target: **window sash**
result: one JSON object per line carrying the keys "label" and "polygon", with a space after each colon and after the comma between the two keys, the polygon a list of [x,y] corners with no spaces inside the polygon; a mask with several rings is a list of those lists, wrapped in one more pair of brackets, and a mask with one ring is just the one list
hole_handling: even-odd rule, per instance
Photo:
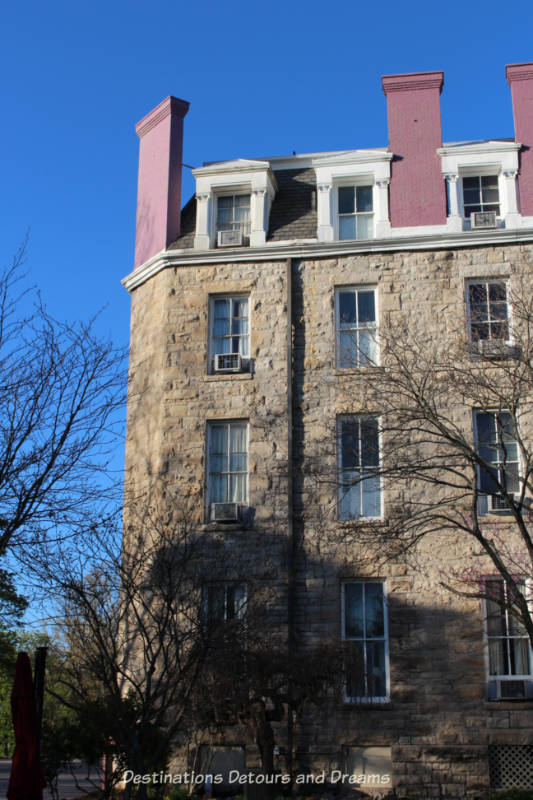
{"label": "window sash", "polygon": [[251,198],[250,194],[238,194],[236,195],[218,195],[217,202],[216,231],[239,231],[245,236],[249,236],[251,227],[251,218],[250,214],[251,204]]}
{"label": "window sash", "polygon": [[[521,622],[510,613],[510,603],[509,588],[502,579],[495,578],[485,581],[484,587],[485,593],[494,595],[494,601],[487,597],[484,602],[484,627],[487,645],[487,671],[489,679],[502,678],[531,678],[533,674],[533,655],[529,638]],[[525,581],[517,584],[520,591],[525,592]]]}
{"label": "window sash", "polygon": [[236,422],[220,423],[209,423],[208,436],[208,503],[225,503],[232,502],[247,504],[248,492],[248,422]]}
{"label": "window sash", "polygon": [[337,202],[338,236],[339,240],[364,239],[373,238],[373,185],[352,185],[350,186],[338,186],[337,191]]}
{"label": "window sash", "polygon": [[507,285],[506,281],[473,280],[468,282],[466,300],[467,304],[470,339],[474,342],[482,340],[510,341],[510,316]]}
{"label": "window sash", "polygon": [[381,479],[379,475],[380,455],[380,448],[378,418],[373,417],[340,417],[338,421],[338,516],[340,520],[380,518],[382,514]]}
{"label": "window sash", "polygon": [[239,583],[213,583],[204,585],[202,589],[202,614],[204,623],[211,627],[236,619],[243,619],[246,605],[246,585]]}
{"label": "window sash", "polygon": [[497,175],[483,175],[479,176],[466,176],[462,178],[463,186],[463,206],[465,219],[469,219],[472,213],[486,211],[495,211],[498,217],[500,213],[499,184]]}
{"label": "window sash", "polygon": [[346,696],[348,700],[372,701],[388,699],[388,626],[385,587],[382,581],[348,581],[342,584],[342,639],[351,643],[356,663],[348,666],[346,677]]}
{"label": "window sash", "polygon": [[363,287],[359,288],[347,287],[336,289],[336,334],[337,368],[361,367],[378,364],[378,352],[376,293],[375,289]]}
{"label": "window sash", "polygon": [[502,496],[501,485],[507,493],[520,494],[520,459],[518,442],[512,430],[512,418],[508,411],[494,411],[474,410],[476,449],[477,455],[487,463],[488,468],[478,465],[478,491],[484,494]]}
{"label": "window sash", "polygon": [[210,358],[212,359],[219,354],[238,353],[244,357],[249,357],[249,296],[213,296],[211,300],[210,314],[211,318],[211,349]]}

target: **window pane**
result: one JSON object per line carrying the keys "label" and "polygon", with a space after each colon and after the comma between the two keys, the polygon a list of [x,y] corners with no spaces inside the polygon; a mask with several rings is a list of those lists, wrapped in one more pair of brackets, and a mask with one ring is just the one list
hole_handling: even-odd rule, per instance
{"label": "window pane", "polygon": [[233,453],[244,453],[247,451],[246,442],[246,425],[237,423],[230,424],[230,451]]}
{"label": "window pane", "polygon": [[344,419],[341,423],[341,466],[343,470],[353,469],[359,466],[359,425],[356,420],[350,421]]}
{"label": "window pane", "polygon": [[235,317],[248,317],[248,298],[238,298],[233,301],[234,310],[233,308],[233,313]]}
{"label": "window pane", "polygon": [[358,291],[358,320],[359,324],[369,322],[375,322],[375,300],[374,291]]}
{"label": "window pane", "polygon": [[471,308],[475,304],[486,304],[487,300],[487,292],[485,284],[470,284],[468,288],[469,294],[469,300]]}
{"label": "window pane", "polygon": [[489,283],[489,298],[491,302],[494,301],[506,302],[507,298],[506,285],[503,283]]}
{"label": "window pane", "polygon": [[490,327],[489,323],[476,323],[471,325],[471,337],[473,342],[489,339],[490,337]]}
{"label": "window pane", "polygon": [[360,215],[357,215],[357,239],[363,239],[372,238],[373,232],[373,215],[368,214],[364,214]]}
{"label": "window pane", "polygon": [[366,695],[364,658],[364,643],[355,641],[350,643],[349,649],[346,655],[346,693],[349,698],[354,698],[363,697]]}
{"label": "window pane", "polygon": [[211,474],[209,483],[210,493],[209,500],[214,503],[219,502],[227,502],[227,479],[226,475],[215,474]]}
{"label": "window pane", "polygon": [[355,216],[344,216],[339,218],[339,239],[343,240],[356,239],[356,231]]}
{"label": "window pane", "polygon": [[363,583],[348,583],[344,585],[345,638],[364,637],[363,607]]}
{"label": "window pane", "polygon": [[383,590],[382,584],[377,582],[369,582],[365,584],[365,611],[366,633],[366,638],[384,636]]}
{"label": "window pane", "polygon": [[227,453],[227,430],[226,426],[216,425],[211,425],[211,453]]}
{"label": "window pane", "polygon": [[504,639],[489,639],[488,643],[489,655],[489,675],[503,675],[508,674],[506,652],[505,648],[506,640]]}
{"label": "window pane", "polygon": [[479,204],[480,199],[479,194],[479,189],[464,189],[464,201],[465,205],[474,205]]}
{"label": "window pane", "polygon": [[214,302],[214,315],[215,319],[224,318],[229,318],[230,314],[230,300],[227,298],[217,298]]}
{"label": "window pane", "polygon": [[358,354],[359,358],[359,366],[363,366],[376,364],[377,354],[377,344],[374,331],[370,330],[361,330],[359,333],[359,350]]}
{"label": "window pane", "polygon": [[338,193],[339,213],[342,214],[352,214],[355,210],[354,199],[355,201],[354,187],[349,187],[339,187]]}
{"label": "window pane", "polygon": [[240,474],[229,476],[229,493],[228,502],[244,503],[246,499],[246,475]]}
{"label": "window pane", "polygon": [[475,176],[476,177],[463,177],[463,186],[464,190],[471,189],[479,189],[479,177]]}
{"label": "window pane", "polygon": [[354,291],[349,292],[339,292],[338,296],[339,308],[339,315],[340,327],[350,327],[356,323],[356,295]]}
{"label": "window pane", "polygon": [[386,674],[385,651],[385,641],[379,642],[367,642],[366,647],[366,662],[367,692],[369,697],[385,697],[387,693],[386,690]]}
{"label": "window pane", "polygon": [[362,516],[372,518],[381,516],[381,506],[380,483],[379,477],[375,475],[365,476],[361,484],[362,500]]}
{"label": "window pane", "polygon": [[338,358],[340,367],[354,367],[358,366],[357,341],[357,333],[355,332],[344,331],[340,333],[339,340],[339,351]]}
{"label": "window pane", "polygon": [[362,464],[364,467],[373,466],[378,466],[379,462],[379,447],[378,426],[376,418],[364,418],[361,422],[361,436]]}
{"label": "window pane", "polygon": [[372,186],[359,186],[356,188],[356,192],[357,212],[371,212],[373,209],[373,191]]}
{"label": "window pane", "polygon": [[229,318],[219,319],[215,319],[213,326],[213,332],[214,336],[221,336],[228,335],[230,331]]}
{"label": "window pane", "polygon": [[230,458],[229,469],[232,472],[245,472],[247,467],[247,454],[231,454]]}
{"label": "window pane", "polygon": [[342,485],[339,490],[340,494],[340,500],[339,515],[341,520],[348,520],[359,519],[361,516],[361,483],[356,483],[350,486],[350,484],[359,480],[360,472],[354,472],[341,473],[341,479]]}

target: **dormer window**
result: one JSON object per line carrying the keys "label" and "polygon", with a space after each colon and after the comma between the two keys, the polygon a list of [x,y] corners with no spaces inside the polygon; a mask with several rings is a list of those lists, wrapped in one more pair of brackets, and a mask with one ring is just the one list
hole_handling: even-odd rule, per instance
{"label": "dormer window", "polygon": [[277,189],[275,177],[268,161],[259,161],[239,159],[235,161],[215,163],[193,170],[193,174],[196,180],[196,229],[194,243],[195,249],[208,249],[219,246],[231,247],[243,245],[257,247],[265,244],[271,205]]}
{"label": "dormer window", "polygon": [[237,243],[248,244],[250,235],[250,194],[235,194],[231,195],[219,195],[216,199],[217,210],[216,215],[216,231],[218,244],[224,243],[224,238],[229,238],[219,234],[227,232],[233,232],[237,234]]}
{"label": "dormer window", "polygon": [[482,176],[463,177],[463,197],[464,217],[469,220],[472,213],[479,212],[487,212],[494,211],[498,217],[500,214],[498,175],[480,175]]}

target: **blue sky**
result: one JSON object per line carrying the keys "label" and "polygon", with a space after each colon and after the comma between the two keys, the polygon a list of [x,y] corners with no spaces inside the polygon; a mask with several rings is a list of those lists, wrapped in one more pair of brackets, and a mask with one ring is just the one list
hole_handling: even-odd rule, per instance
{"label": "blue sky", "polygon": [[[442,69],[446,75],[442,101],[444,140],[513,136],[510,95],[504,76],[504,63],[533,60],[530,13],[521,8],[521,17],[495,2],[450,2],[442,9],[424,2],[354,3],[346,0],[246,2],[235,0],[188,3],[159,0],[149,3],[138,0],[4,3],[0,31],[0,62],[4,112],[1,130],[0,255],[5,263],[30,226],[29,268],[53,314],[83,319],[106,305],[98,325],[120,343],[128,340],[129,299],[119,280],[130,271],[133,257],[138,144],[133,125],[164,97],[171,93],[192,103],[185,124],[184,162],[195,166],[209,160],[386,145],[387,141],[385,100],[380,85],[381,74]],[[194,191],[190,171],[185,171],[183,200]]]}

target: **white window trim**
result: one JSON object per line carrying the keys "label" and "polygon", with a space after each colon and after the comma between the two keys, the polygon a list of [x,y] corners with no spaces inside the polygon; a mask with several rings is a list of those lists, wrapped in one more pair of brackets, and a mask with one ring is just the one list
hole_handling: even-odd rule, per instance
{"label": "white window trim", "polygon": [[441,157],[441,169],[447,183],[449,209],[446,228],[450,231],[470,230],[470,221],[464,218],[463,193],[462,178],[487,175],[498,175],[500,213],[498,219],[501,227],[510,228],[520,227],[522,223],[517,204],[518,200],[516,179],[518,171],[518,153],[521,147],[520,143],[504,141],[489,141],[472,144],[454,143],[444,145],[436,151]]}
{"label": "white window trim", "polygon": [[510,298],[510,287],[508,277],[488,276],[481,276],[477,278],[470,278],[465,281],[465,288],[464,292],[465,302],[468,340],[472,345],[476,344],[472,338],[471,325],[472,322],[469,293],[469,289],[470,285],[485,283],[498,283],[505,284],[506,288],[507,304],[508,339],[504,340],[493,339],[487,341],[501,342],[506,345],[510,346],[514,343],[513,334],[513,327],[512,323],[513,317],[513,307]]}
{"label": "white window trim", "polygon": [[[210,520],[210,507],[212,502],[211,498],[210,475],[210,451],[212,432],[212,428],[217,425],[244,424],[246,429],[247,466],[245,488],[245,499],[242,501],[237,501],[240,506],[245,508],[249,506],[249,487],[250,465],[250,427],[248,419],[233,418],[229,419],[224,418],[222,419],[211,419],[206,422],[206,447],[205,462],[206,466],[205,475],[205,488],[206,508],[205,506],[206,519]],[[231,500],[221,501],[231,503]]]}
{"label": "white window trim", "polygon": [[351,704],[356,703],[366,704],[390,702],[390,668],[389,645],[388,606],[387,586],[386,581],[378,578],[370,578],[368,579],[358,578],[342,580],[341,587],[341,635],[342,641],[348,642],[355,641],[362,641],[366,643],[366,639],[347,638],[345,631],[345,586],[349,584],[354,584],[359,583],[364,584],[373,582],[382,584],[383,590],[384,630],[385,656],[385,667],[386,695],[381,697],[371,697],[367,696],[359,697],[352,697],[347,694],[346,684],[344,688],[344,701]]}
{"label": "white window trim", "polygon": [[277,183],[268,161],[239,160],[209,165],[193,170],[193,175],[196,180],[196,196],[197,200],[196,227],[194,242],[194,249],[210,249],[216,247],[216,197],[221,195],[250,194],[250,247],[265,245],[270,210],[277,188]]}
{"label": "white window trim", "polygon": [[[359,420],[368,419],[375,419],[378,423],[378,447],[379,463],[378,470],[381,469],[381,460],[383,451],[382,442],[382,433],[380,424],[381,418],[377,415],[369,414],[345,413],[337,416],[337,479],[342,473],[342,434],[340,430],[340,423],[345,420],[353,419],[355,418]],[[337,494],[337,520],[342,523],[347,522],[356,524],[362,521],[378,521],[383,520],[384,516],[383,480],[380,475],[379,488],[380,512],[378,516],[366,517],[355,517],[352,519],[342,519],[340,512],[341,498],[340,494],[343,489],[338,485]],[[361,486],[362,481],[357,485]]]}
{"label": "white window trim", "polygon": [[[354,187],[354,189],[360,186],[370,186],[372,190],[372,204],[373,208],[372,212],[364,212],[368,217],[371,213],[372,219],[372,234],[371,239],[375,239],[375,220],[376,188],[373,174],[359,176],[357,179],[350,179],[348,178],[335,182],[334,186],[333,201],[333,208],[334,230],[335,239],[340,241],[340,226],[339,203],[339,189],[345,187]],[[354,239],[348,240],[341,241],[362,241],[362,239]],[[354,216],[357,216],[358,212],[354,211]]]}
{"label": "white window trim", "polygon": [[[529,641],[529,652],[530,672],[525,674],[509,675],[491,675],[490,670],[489,638],[490,639],[499,637],[489,637],[488,632],[488,617],[487,598],[482,598],[482,621],[485,673],[487,686],[491,681],[502,681],[525,680],[533,681],[533,649]],[[524,576],[524,583],[526,587],[526,596],[528,604],[531,608],[532,600],[532,581]],[[484,581],[500,581],[505,584],[504,579],[498,575],[493,575],[484,577]],[[500,637],[505,639],[516,638],[515,637]],[[517,638],[528,638],[526,633],[526,637],[516,637]]]}
{"label": "white window trim", "polygon": [[371,185],[373,189],[373,239],[390,235],[388,188],[390,180],[390,163],[394,154],[387,151],[363,150],[327,156],[314,162],[317,185],[317,239],[324,242],[338,240],[338,186]]}
{"label": "white window trim", "polygon": [[[353,369],[367,369],[380,364],[379,320],[378,287],[373,285],[344,285],[335,287],[335,295],[334,299],[335,305],[334,311],[335,333],[335,364],[336,368],[343,371]],[[339,293],[349,291],[357,292],[362,291],[373,291],[374,295],[375,317],[374,325],[375,329],[375,337],[377,352],[376,364],[372,365],[356,365],[344,367],[340,366],[340,338],[339,297]]]}
{"label": "white window trim", "polygon": [[250,295],[245,293],[230,293],[213,294],[209,295],[209,305],[208,312],[209,316],[208,337],[208,374],[214,374],[213,363],[215,355],[214,348],[214,301],[218,299],[246,299],[248,302],[248,355],[241,354],[244,359],[250,359],[251,345],[251,308]]}
{"label": "white window trim", "polygon": [[[492,495],[481,493],[479,486],[481,482],[480,469],[479,465],[476,464],[478,501],[478,513],[483,516],[490,515],[505,515],[511,513],[511,509],[502,508],[504,509],[494,510],[489,507],[489,498]],[[484,413],[489,414],[510,413],[506,409],[480,408],[472,408],[473,420],[474,443],[477,454],[479,444],[479,440],[477,424],[477,413]],[[518,462],[519,484],[520,492],[522,488],[522,479],[524,467],[521,449],[517,439]]]}

